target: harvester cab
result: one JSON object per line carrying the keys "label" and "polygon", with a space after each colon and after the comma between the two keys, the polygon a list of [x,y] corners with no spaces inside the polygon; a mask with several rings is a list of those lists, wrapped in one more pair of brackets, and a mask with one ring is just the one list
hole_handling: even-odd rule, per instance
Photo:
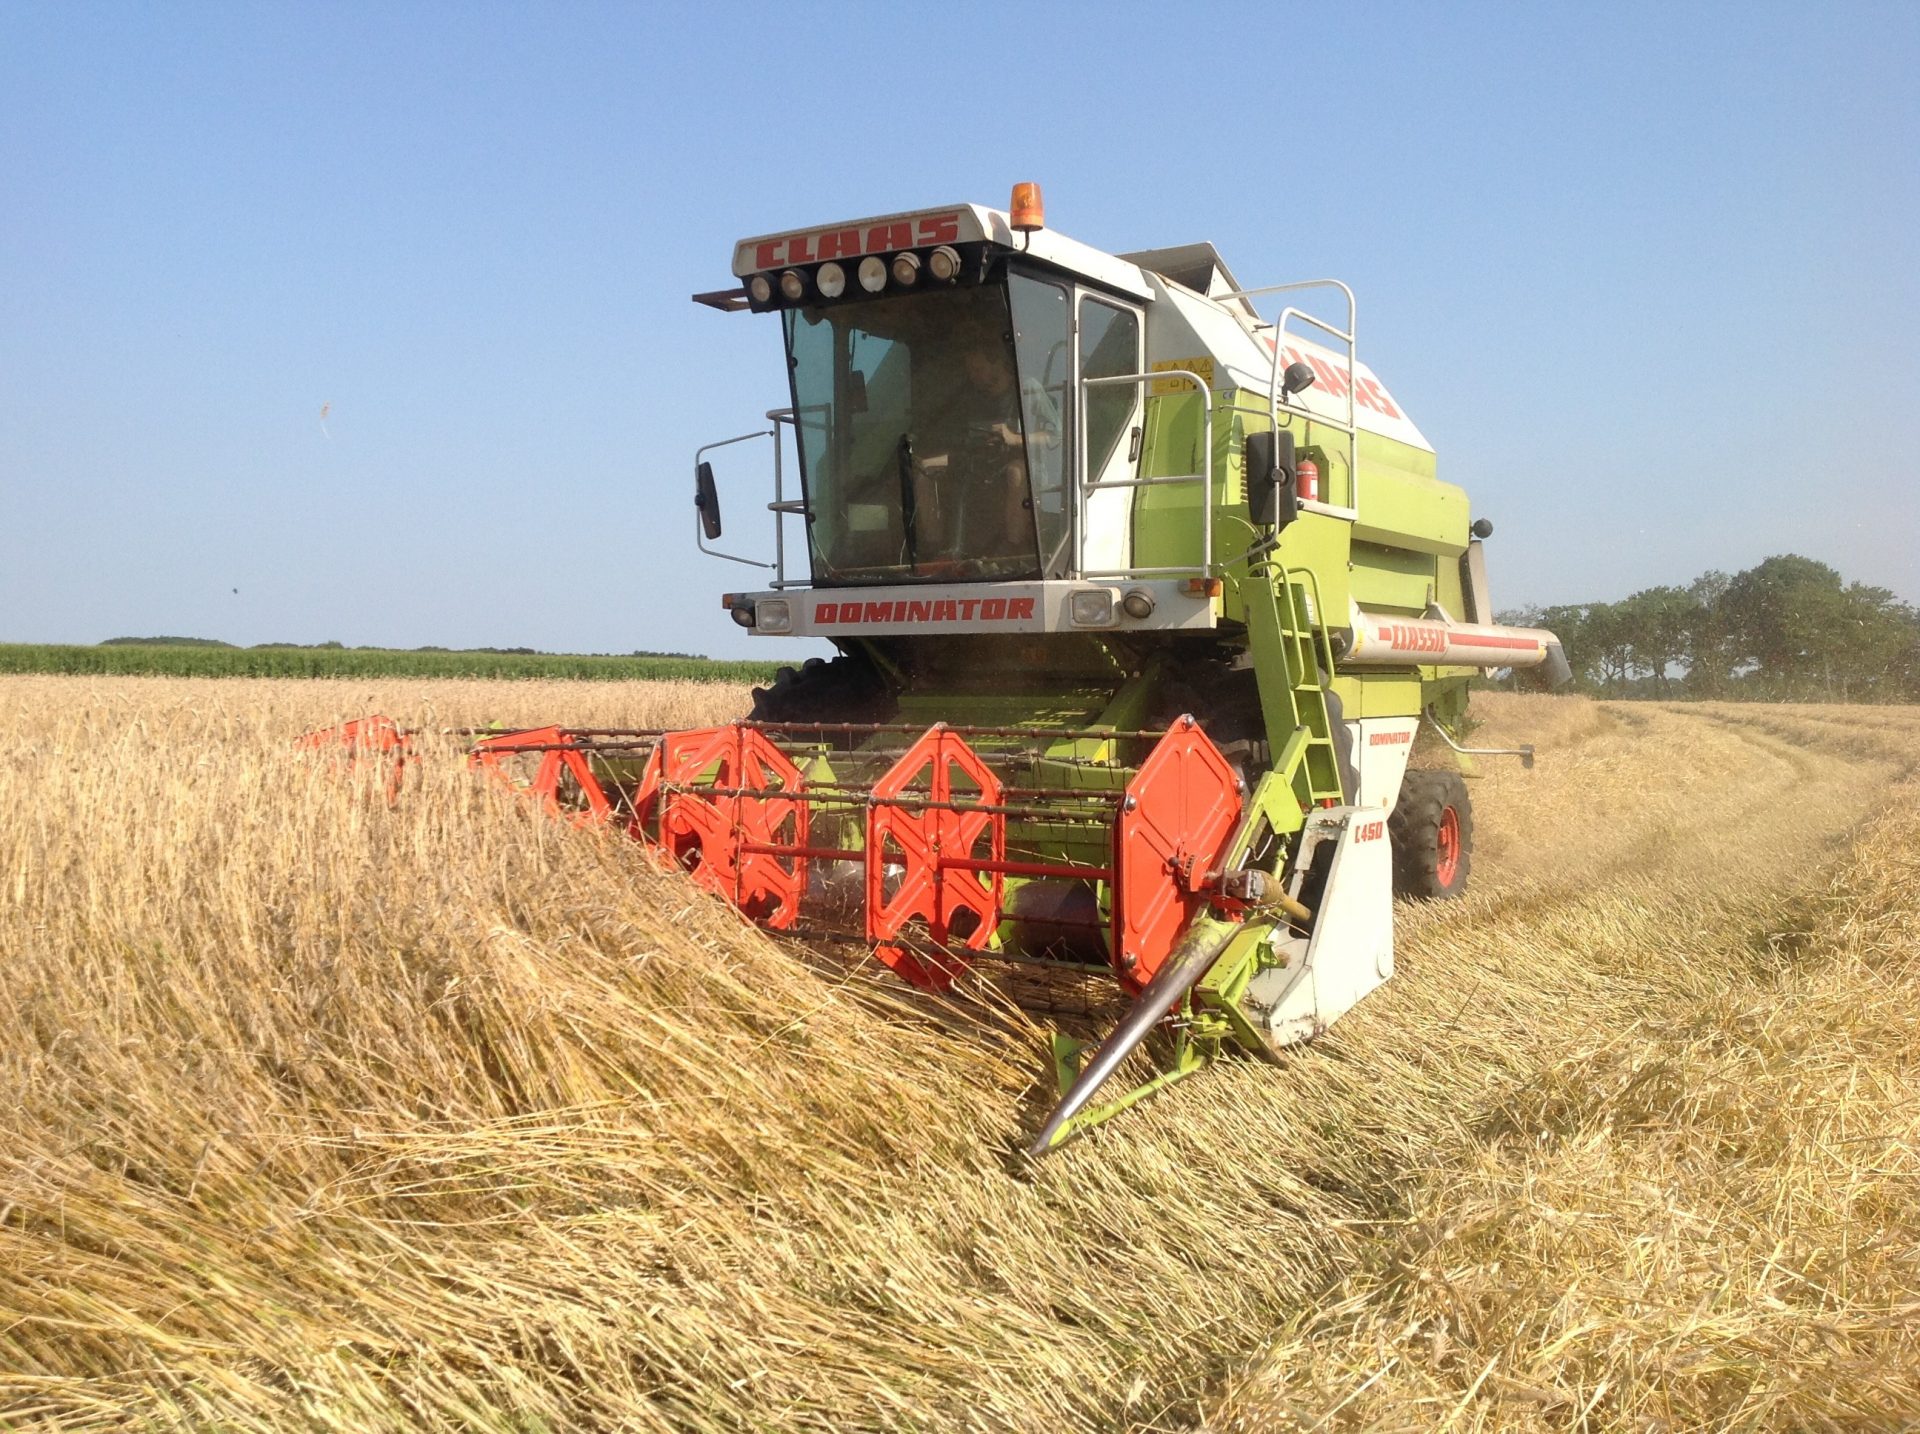
{"label": "harvester cab", "polygon": [[[1208,243],[1115,256],[1047,228],[1035,186],[1019,186],[1007,211],[964,204],[751,237],[734,248],[735,286],[696,300],[778,319],[790,390],[761,427],[705,445],[695,456],[696,541],[705,552],[762,570],[761,587],[724,596],[732,618],[756,637],[826,639],[837,656],[783,669],[740,722],[694,732],[547,731],[482,737],[474,761],[497,772],[537,762],[529,790],[620,825],[761,925],[789,936],[862,942],[905,981],[940,992],[991,968],[1041,981],[1107,975],[1132,1002],[1097,1048],[1055,1041],[1062,1100],[1032,1145],[1042,1152],[1234,1047],[1265,1057],[1320,1032],[1393,973],[1393,895],[1455,896],[1468,878],[1472,816],[1457,772],[1408,768],[1421,724],[1458,738],[1473,671],[1551,662],[1553,634],[1491,623],[1480,540],[1462,490],[1437,478],[1433,450],[1384,383],[1356,358],[1354,293],[1335,280],[1244,289]],[[766,550],[738,552],[721,512],[745,497],[736,460],[754,443],[771,449]],[[1300,292],[1332,296],[1335,319],[1293,305]],[[1158,1062],[1127,1064],[1156,1030]]]}

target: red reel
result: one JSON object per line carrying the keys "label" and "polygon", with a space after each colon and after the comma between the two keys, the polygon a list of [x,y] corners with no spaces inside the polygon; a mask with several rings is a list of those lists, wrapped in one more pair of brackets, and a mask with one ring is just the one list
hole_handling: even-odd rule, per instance
{"label": "red reel", "polygon": [[[608,819],[614,809],[585,755],[561,727],[548,727],[491,736],[476,740],[469,763],[510,788],[538,802],[549,815],[560,815],[559,791],[562,775],[571,775],[587,805],[586,811],[573,814],[569,819],[581,826]],[[538,756],[533,776],[523,782],[512,763],[515,757]]]}
{"label": "red reel", "polygon": [[867,934],[881,960],[912,984],[937,991],[949,988],[970,962],[948,950],[919,953],[897,939],[910,929],[923,930],[933,947],[979,950],[987,946],[1000,920],[1004,878],[1000,871],[981,872],[966,863],[1005,861],[1005,815],[997,812],[952,809],[956,806],[999,806],[1003,795],[1000,781],[962,737],[940,724],[918,739],[875,786],[866,828]]}
{"label": "red reel", "polygon": [[669,733],[648,766],[635,800],[636,825],[643,824],[661,795],[658,843],[697,883],[734,903],[749,918],[779,930],[796,924],[807,883],[806,858],[795,853],[757,850],[766,847],[805,848],[808,840],[808,806],[802,772],[762,731],[741,725]]}

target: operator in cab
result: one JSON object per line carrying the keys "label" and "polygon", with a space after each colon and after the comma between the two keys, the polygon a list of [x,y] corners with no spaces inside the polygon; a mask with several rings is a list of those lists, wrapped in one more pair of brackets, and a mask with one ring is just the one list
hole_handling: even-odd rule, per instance
{"label": "operator in cab", "polygon": [[1032,568],[1037,547],[1032,494],[1057,486],[1057,479],[1031,482],[1028,463],[1059,468],[1063,438],[1059,409],[1037,379],[1016,380],[1007,337],[992,319],[971,319],[956,336],[960,361],[944,395],[931,406],[922,425],[925,436],[915,472],[916,517],[925,553],[945,553],[972,566],[989,569],[1004,565],[1023,571]]}

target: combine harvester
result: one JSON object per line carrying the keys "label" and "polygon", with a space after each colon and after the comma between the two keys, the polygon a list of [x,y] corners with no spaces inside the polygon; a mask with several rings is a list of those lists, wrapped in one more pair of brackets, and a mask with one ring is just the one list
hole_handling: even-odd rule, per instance
{"label": "combine harvester", "polygon": [[[1262,1057],[1317,1034],[1393,973],[1392,895],[1450,897],[1466,883],[1473,824],[1459,774],[1407,767],[1422,722],[1455,747],[1475,669],[1565,665],[1552,633],[1492,625],[1480,539],[1463,490],[1436,479],[1434,452],[1385,386],[1354,356],[1354,294],[1335,280],[1242,289],[1210,244],[1111,256],[1045,228],[1037,186],[1019,185],[1008,213],[967,204],[774,234],[735,247],[736,288],[694,296],[713,308],[779,316],[792,393],[759,430],[706,445],[696,456],[697,541],[704,552],[768,571],[764,589],[724,597],[733,620],[756,636],[828,639],[839,655],[783,670],[742,722],[691,732],[544,730],[481,737],[472,759],[557,807],[618,824],[762,926],[793,937],[865,943],[908,983],[943,991],[979,960],[1112,974],[1134,1005],[1092,1051],[1056,1037],[1062,1100],[1031,1145],[1037,1155],[1237,1046]],[[710,453],[755,441],[772,443],[772,561],[715,551],[724,528]],[[406,737],[380,718],[309,738],[402,755]],[[1253,301],[1312,288],[1341,300],[1339,324],[1288,306],[1268,323]],[[1170,1036],[1156,1072],[1116,1095],[1107,1082],[1158,1027]],[[792,445],[800,471],[790,488],[781,455]]]}

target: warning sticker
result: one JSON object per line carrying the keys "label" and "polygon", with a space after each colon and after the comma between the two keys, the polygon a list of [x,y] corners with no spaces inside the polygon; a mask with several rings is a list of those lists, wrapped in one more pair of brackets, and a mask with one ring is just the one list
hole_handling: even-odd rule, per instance
{"label": "warning sticker", "polygon": [[[1163,372],[1173,370],[1186,370],[1199,375],[1210,390],[1214,382],[1214,363],[1210,357],[1189,358],[1157,361],[1149,365],[1152,372]],[[1151,396],[1176,393],[1190,393],[1194,391],[1190,380],[1182,378],[1153,380],[1148,387]]]}

